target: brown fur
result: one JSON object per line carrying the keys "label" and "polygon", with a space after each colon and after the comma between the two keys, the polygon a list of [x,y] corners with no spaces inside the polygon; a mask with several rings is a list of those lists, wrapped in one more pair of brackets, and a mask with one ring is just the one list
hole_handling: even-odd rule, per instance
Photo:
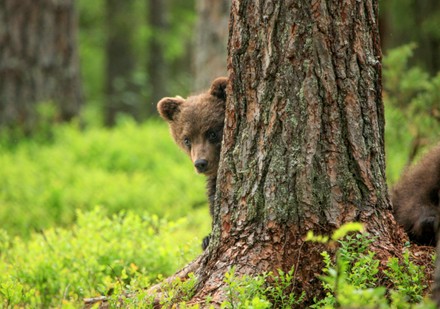
{"label": "brown fur", "polygon": [[406,171],[393,190],[392,199],[396,221],[403,226],[412,241],[422,245],[436,245],[436,233],[439,217],[438,213],[440,204],[440,143],[423,157],[419,163]]}
{"label": "brown fur", "polygon": [[[176,143],[189,155],[195,167],[196,172],[205,174],[207,177],[207,187],[210,206],[210,212],[212,216],[218,165],[220,157],[221,145],[223,134],[226,94],[225,90],[227,83],[227,78],[221,77],[215,80],[207,92],[184,99],[179,97],[168,97],[161,99],[158,103],[157,108],[162,118],[168,122],[171,134]],[[209,242],[209,237],[204,239],[202,246],[205,249]]]}

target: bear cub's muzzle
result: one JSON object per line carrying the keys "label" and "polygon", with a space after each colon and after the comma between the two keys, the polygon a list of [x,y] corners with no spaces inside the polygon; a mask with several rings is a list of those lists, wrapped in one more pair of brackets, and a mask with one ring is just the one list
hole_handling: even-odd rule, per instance
{"label": "bear cub's muzzle", "polygon": [[205,173],[207,171],[208,165],[208,161],[204,159],[199,159],[194,162],[194,165],[198,173]]}

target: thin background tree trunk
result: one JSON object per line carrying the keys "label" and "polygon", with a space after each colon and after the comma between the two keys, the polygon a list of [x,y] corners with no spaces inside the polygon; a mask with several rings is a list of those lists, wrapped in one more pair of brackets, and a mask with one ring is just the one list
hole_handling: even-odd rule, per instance
{"label": "thin background tree trunk", "polygon": [[53,102],[57,108],[58,120],[65,121],[70,119],[78,114],[82,102],[77,45],[77,16],[73,0],[56,1],[44,0],[1,0],[0,5],[0,126],[18,126],[27,131],[32,131],[35,127],[38,120],[36,104],[41,103]]}
{"label": "thin background tree trunk", "polygon": [[132,16],[134,0],[106,0],[106,23],[107,31],[106,54],[106,97],[104,109],[105,119],[105,125],[112,126],[115,124],[118,113],[122,113],[130,115],[139,120],[140,112],[140,108],[137,94],[139,89],[133,84],[133,76],[136,60],[133,48],[133,36],[136,25],[135,20]]}
{"label": "thin background tree trunk", "polygon": [[230,6],[230,0],[197,0],[196,3],[198,19],[196,30],[196,41],[194,51],[194,71],[195,78],[193,87],[195,91],[200,91],[209,88],[211,82],[217,77],[222,76],[226,76],[227,42],[228,36],[228,26]]}
{"label": "thin background tree trunk", "polygon": [[163,43],[159,40],[163,37],[166,28],[165,17],[165,0],[149,0],[148,11],[148,15],[149,25],[152,29],[153,34],[149,44],[149,50],[150,56],[148,60],[148,65],[147,70],[149,78],[148,78],[151,89],[151,95],[150,104],[148,106],[148,116],[157,115],[156,103],[167,94],[165,88],[166,90],[167,79],[166,81],[168,67],[165,62],[164,56]]}

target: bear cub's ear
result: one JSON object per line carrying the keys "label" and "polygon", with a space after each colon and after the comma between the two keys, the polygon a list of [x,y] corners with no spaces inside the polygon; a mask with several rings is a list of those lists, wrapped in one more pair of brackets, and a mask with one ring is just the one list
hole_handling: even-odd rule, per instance
{"label": "bear cub's ear", "polygon": [[228,81],[228,78],[226,77],[220,77],[216,79],[215,79],[212,84],[210,90],[210,94],[224,101],[226,101],[226,89]]}
{"label": "bear cub's ear", "polygon": [[185,101],[183,98],[179,97],[175,97],[173,98],[169,97],[165,97],[159,101],[157,105],[157,109],[161,117],[165,120],[169,122],[173,121],[174,120],[176,115],[180,112],[180,108],[181,106]]}

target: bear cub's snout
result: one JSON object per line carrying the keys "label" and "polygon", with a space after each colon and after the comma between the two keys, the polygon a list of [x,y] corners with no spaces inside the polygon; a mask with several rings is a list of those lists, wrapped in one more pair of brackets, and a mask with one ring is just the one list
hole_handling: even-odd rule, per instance
{"label": "bear cub's snout", "polygon": [[208,161],[204,159],[199,159],[195,161],[194,165],[197,170],[199,173],[203,173],[207,171],[208,163]]}

